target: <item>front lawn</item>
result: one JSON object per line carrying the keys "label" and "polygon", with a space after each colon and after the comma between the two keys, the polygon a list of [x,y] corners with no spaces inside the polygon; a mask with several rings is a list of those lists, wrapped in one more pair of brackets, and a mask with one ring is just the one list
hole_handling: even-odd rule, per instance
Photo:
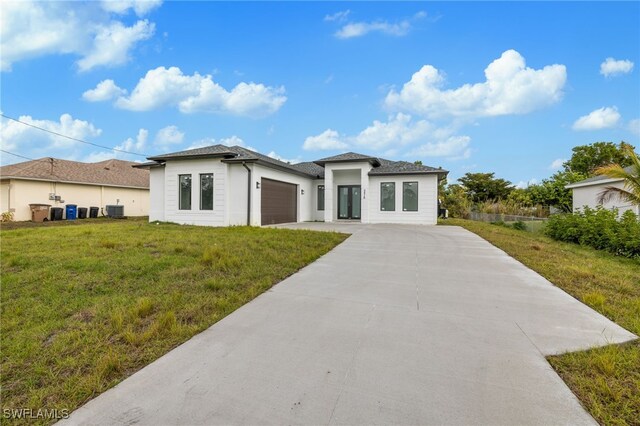
{"label": "front lawn", "polygon": [[342,234],[292,230],[239,227],[233,228],[209,228],[120,220],[122,221],[88,223],[83,226],[43,227],[0,230],[2,295],[0,307],[1,341],[1,396],[3,409],[27,408],[71,411],[240,307],[275,284],[329,251],[348,236]]}
{"label": "front lawn", "polygon": [[[491,224],[450,218],[442,224],[461,226],[475,233],[537,272],[559,287],[636,335],[640,335],[640,261],[618,257],[611,254],[575,244],[558,242],[542,235]],[[595,419],[603,425],[640,425],[640,339],[623,345],[612,345],[601,348],[549,357],[549,361]]]}

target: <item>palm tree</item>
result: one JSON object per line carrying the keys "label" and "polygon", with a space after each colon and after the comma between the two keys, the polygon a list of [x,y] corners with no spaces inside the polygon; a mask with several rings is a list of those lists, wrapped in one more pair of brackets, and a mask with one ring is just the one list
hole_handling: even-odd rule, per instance
{"label": "palm tree", "polygon": [[598,194],[598,202],[602,204],[607,202],[614,198],[631,203],[635,205],[640,205],[640,161],[632,146],[627,145],[622,148],[631,161],[631,166],[624,168],[618,164],[612,164],[600,167],[595,170],[595,173],[613,179],[622,179],[624,183],[623,188],[608,186]]}

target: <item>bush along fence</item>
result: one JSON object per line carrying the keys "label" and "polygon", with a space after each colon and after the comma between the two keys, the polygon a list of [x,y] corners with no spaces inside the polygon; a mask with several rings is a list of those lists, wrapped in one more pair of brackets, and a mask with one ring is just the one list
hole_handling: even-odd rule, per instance
{"label": "bush along fence", "polygon": [[575,243],[592,247],[598,249],[608,251],[614,254],[640,260],[640,222],[635,214],[631,211],[626,211],[619,217],[617,209],[608,210],[599,206],[594,209],[587,207],[573,214],[564,214],[554,215],[549,218],[544,229],[545,234],[556,240]]}
{"label": "bush along fence", "polygon": [[492,222],[498,222],[537,221],[544,221],[548,218],[507,214],[495,213],[487,213],[471,211],[468,218],[475,221]]}

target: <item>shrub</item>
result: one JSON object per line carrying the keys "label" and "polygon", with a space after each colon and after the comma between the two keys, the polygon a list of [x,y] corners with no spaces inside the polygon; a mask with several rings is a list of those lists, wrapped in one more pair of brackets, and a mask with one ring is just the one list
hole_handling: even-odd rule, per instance
{"label": "shrub", "polygon": [[517,221],[512,224],[512,226],[513,228],[519,230],[527,230],[526,224],[522,221]]}
{"label": "shrub", "polygon": [[619,219],[617,210],[607,210],[599,206],[594,209],[585,206],[583,213],[579,211],[573,214],[563,214],[551,216],[546,225],[544,232],[553,239],[589,246],[598,249],[608,251],[617,255],[633,258],[640,258],[640,223],[636,215],[630,211],[626,211]]}

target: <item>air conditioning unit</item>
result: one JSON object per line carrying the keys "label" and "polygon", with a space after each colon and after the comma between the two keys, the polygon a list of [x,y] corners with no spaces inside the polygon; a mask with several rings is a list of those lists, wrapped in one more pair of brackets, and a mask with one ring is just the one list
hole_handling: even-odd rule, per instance
{"label": "air conditioning unit", "polygon": [[124,206],[122,205],[106,205],[106,208],[107,216],[111,218],[123,218],[124,216]]}

